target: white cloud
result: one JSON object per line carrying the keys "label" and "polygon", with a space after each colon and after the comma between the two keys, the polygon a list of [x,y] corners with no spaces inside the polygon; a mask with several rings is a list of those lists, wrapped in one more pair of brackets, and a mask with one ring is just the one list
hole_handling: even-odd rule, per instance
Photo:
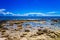
{"label": "white cloud", "polygon": [[45,16],[60,16],[59,12],[51,11],[53,12],[49,12],[45,13],[48,15]]}
{"label": "white cloud", "polygon": [[57,12],[52,11],[52,12],[40,13],[42,12],[38,13],[34,12],[35,13],[31,12],[33,13],[26,13],[22,14],[18,13],[19,14],[15,13],[17,14],[10,12],[6,12],[5,13],[6,9],[0,9],[0,15],[3,14],[1,15],[8,16],[60,16],[58,13],[57,15]]}
{"label": "white cloud", "polygon": [[51,12],[46,12],[51,14],[52,13],[58,13],[53,11]]}
{"label": "white cloud", "polygon": [[0,9],[0,13],[2,11],[5,11],[5,9]]}
{"label": "white cloud", "polygon": [[18,14],[14,16],[45,16],[45,14],[41,13],[26,13],[24,14]]}
{"label": "white cloud", "polygon": [[11,12],[6,12],[5,13],[6,9],[0,9],[0,15],[3,14],[1,15],[8,16],[8,15],[12,16],[15,14]]}
{"label": "white cloud", "polygon": [[0,9],[0,14],[3,14],[5,16],[45,16],[45,14],[43,13],[27,13],[23,14],[17,13],[19,14],[15,13],[17,14],[10,12],[6,12],[5,13],[6,9]]}
{"label": "white cloud", "polygon": [[20,14],[15,14],[12,16],[45,16],[45,14],[41,13],[28,13],[22,14],[18,13]]}
{"label": "white cloud", "polygon": [[37,15],[41,15],[44,16],[46,14],[42,13],[25,13],[28,15],[35,15],[33,14]]}
{"label": "white cloud", "polygon": [[13,16],[29,16],[26,14],[22,14],[18,13],[20,14],[13,14]]}

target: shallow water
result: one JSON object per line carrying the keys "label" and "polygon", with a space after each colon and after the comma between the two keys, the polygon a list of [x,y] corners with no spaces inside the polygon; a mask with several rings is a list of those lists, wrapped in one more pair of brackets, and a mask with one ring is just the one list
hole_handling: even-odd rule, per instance
{"label": "shallow water", "polygon": [[[48,20],[44,22],[46,23],[42,24],[41,21],[39,22],[40,21],[36,22],[25,22],[21,25],[26,28],[27,25],[25,24],[29,24],[33,27],[49,27],[54,30],[60,30],[60,22],[55,23],[50,20]],[[54,23],[53,24],[53,25],[50,24]]]}

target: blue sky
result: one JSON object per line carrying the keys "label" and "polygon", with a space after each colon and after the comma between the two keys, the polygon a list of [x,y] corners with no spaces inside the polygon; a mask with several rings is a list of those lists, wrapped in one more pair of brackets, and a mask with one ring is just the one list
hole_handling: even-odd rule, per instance
{"label": "blue sky", "polygon": [[0,16],[60,16],[60,0],[0,0]]}

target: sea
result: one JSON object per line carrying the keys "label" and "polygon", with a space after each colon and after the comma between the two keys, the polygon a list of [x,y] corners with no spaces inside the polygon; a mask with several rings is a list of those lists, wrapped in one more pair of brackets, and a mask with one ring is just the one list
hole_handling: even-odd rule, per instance
{"label": "sea", "polygon": [[39,20],[46,19],[44,20],[56,19],[60,19],[60,16],[0,16],[0,20]]}

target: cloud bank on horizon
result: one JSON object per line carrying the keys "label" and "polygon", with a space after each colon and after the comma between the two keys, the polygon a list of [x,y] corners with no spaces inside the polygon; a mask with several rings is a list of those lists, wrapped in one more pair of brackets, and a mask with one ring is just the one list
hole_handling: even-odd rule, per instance
{"label": "cloud bank on horizon", "polygon": [[6,9],[0,9],[0,16],[60,16],[58,13],[60,12],[57,12],[53,11],[44,13],[38,12],[39,13],[35,12],[25,13],[26,14],[16,13],[17,14],[10,12],[6,12]]}

